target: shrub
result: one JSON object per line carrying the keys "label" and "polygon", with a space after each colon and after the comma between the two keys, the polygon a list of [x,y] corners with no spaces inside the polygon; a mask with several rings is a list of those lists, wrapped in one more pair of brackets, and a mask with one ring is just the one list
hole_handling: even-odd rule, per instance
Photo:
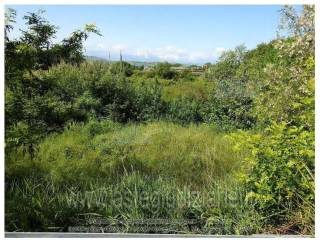
{"label": "shrub", "polygon": [[203,106],[201,102],[187,98],[181,97],[170,102],[169,105],[168,109],[167,118],[172,121],[184,124],[192,123],[196,123],[203,122],[203,118],[202,114]]}
{"label": "shrub", "polygon": [[248,200],[252,199],[257,201],[257,206],[270,221],[278,224],[287,220],[288,212],[298,208],[304,202],[308,202],[312,206],[314,203],[314,153],[314,132],[306,130],[302,127],[289,126],[283,123],[281,124],[274,124],[270,127],[266,129],[263,135],[253,135],[242,132],[232,135],[236,143],[236,147],[240,149],[247,147],[249,151],[248,160],[251,164],[251,170],[247,172],[243,179],[249,191],[247,195]]}
{"label": "shrub", "polygon": [[157,76],[164,79],[172,79],[178,74],[173,70],[171,70],[171,64],[167,63],[169,62],[163,62],[165,63],[160,63],[156,65],[154,70]]}

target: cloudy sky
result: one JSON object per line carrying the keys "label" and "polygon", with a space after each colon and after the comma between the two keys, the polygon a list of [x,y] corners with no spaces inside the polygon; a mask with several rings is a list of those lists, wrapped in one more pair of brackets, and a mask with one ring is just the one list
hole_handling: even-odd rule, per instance
{"label": "cloudy sky", "polygon": [[23,15],[27,12],[32,12],[42,9],[46,10],[44,16],[53,24],[59,26],[56,42],[69,35],[74,30],[80,28],[87,23],[95,23],[104,36],[92,36],[85,42],[85,50],[87,55],[107,58],[109,52],[113,60],[119,59],[119,52],[122,51],[125,60],[149,61],[165,61],[187,63],[195,63],[214,62],[223,51],[244,43],[250,49],[263,42],[267,42],[276,37],[276,33],[279,20],[279,11],[282,7],[278,5],[265,5],[253,6],[247,5],[233,6],[138,6],[78,5],[74,6],[70,5],[43,6],[37,5],[21,5],[17,6],[9,5],[17,11],[17,20],[12,37],[19,37],[19,29],[24,29]]}

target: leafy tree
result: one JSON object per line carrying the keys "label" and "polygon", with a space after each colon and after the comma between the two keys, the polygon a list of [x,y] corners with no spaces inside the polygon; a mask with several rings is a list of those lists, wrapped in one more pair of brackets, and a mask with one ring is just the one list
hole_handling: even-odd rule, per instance
{"label": "leafy tree", "polygon": [[8,37],[9,32],[13,29],[13,25],[16,21],[15,22],[16,15],[16,11],[14,9],[10,8],[6,8],[5,11],[5,29],[4,27],[5,35],[5,41],[9,41],[9,35]]}
{"label": "leafy tree", "polygon": [[[246,161],[251,162],[251,168],[243,179],[250,192],[246,195],[248,200],[254,200],[262,213],[268,216],[268,220],[274,224],[280,224],[291,221],[293,228],[300,228],[295,220],[289,219],[290,213],[286,212],[301,211],[302,206],[314,216],[314,195],[315,185],[314,181],[315,169],[314,163],[315,159],[314,97],[314,6],[305,6],[300,16],[295,13],[292,8],[287,6],[282,11],[285,23],[288,28],[289,36],[278,39],[275,45],[279,53],[278,60],[266,68],[266,76],[263,80],[261,89],[255,100],[256,111],[258,119],[265,128],[258,134],[240,132],[233,134],[237,149],[243,148],[250,150]],[[314,218],[309,219],[303,216],[304,221],[308,221],[308,225],[314,225]]]}
{"label": "leafy tree", "polygon": [[[300,16],[296,14],[291,6],[286,6],[282,11],[282,24],[279,26],[282,31],[286,29],[287,37],[281,37],[274,43],[279,52],[279,60],[274,64],[268,65],[266,69],[267,77],[263,79],[260,93],[256,99],[256,106],[255,110],[259,120],[262,124],[267,123],[273,120],[280,122],[284,121],[289,124],[294,125],[305,124],[299,121],[299,117],[302,103],[301,100],[308,96],[314,96],[313,87],[309,87],[314,83],[314,48],[315,44],[314,19],[314,6],[304,5],[303,10]],[[312,121],[306,124],[312,126]]]}
{"label": "leafy tree", "polygon": [[176,72],[172,70],[171,69],[171,65],[167,62],[163,62],[165,63],[160,63],[156,65],[154,70],[157,76],[164,79],[172,79],[176,76]]}
{"label": "leafy tree", "polygon": [[117,74],[123,74],[127,77],[133,76],[132,75],[133,73],[136,68],[136,67],[127,62],[123,61],[121,62],[116,62],[111,64],[110,67],[110,71],[111,73],[116,75]]}
{"label": "leafy tree", "polygon": [[99,36],[103,36],[102,35],[99,30],[98,30],[94,24],[86,24],[83,30],[77,30],[72,33],[70,37],[64,39],[61,44],[57,45],[55,45],[54,50],[56,50],[58,55],[58,61],[61,59],[68,63],[77,64],[79,65],[84,59],[83,50],[83,41],[87,40],[88,36],[89,38],[90,33],[93,33]]}
{"label": "leafy tree", "polygon": [[233,50],[227,51],[222,54],[218,62],[210,67],[207,73],[207,77],[209,80],[214,82],[215,87],[211,97],[211,102],[209,106],[209,113],[207,119],[209,122],[213,122],[225,129],[236,128],[248,128],[253,126],[255,121],[250,114],[250,110],[252,106],[252,101],[250,94],[247,90],[247,86],[248,78],[238,73],[240,66],[244,65],[244,60],[246,56],[247,52],[246,48],[242,45]]}
{"label": "leafy tree", "polygon": [[[70,112],[70,106],[66,105],[61,105],[62,102],[58,95],[52,94],[57,91],[55,81],[47,81],[37,75],[37,70],[47,70],[54,64],[64,61],[74,64],[78,64],[84,60],[82,46],[84,40],[92,33],[100,34],[95,25],[86,25],[83,31],[78,30],[73,33],[71,37],[61,43],[52,43],[58,28],[47,21],[42,17],[43,11],[41,10],[36,13],[29,13],[23,17],[26,21],[27,30],[21,30],[21,38],[10,40],[7,34],[13,29],[12,25],[15,15],[15,10],[7,9],[5,31],[6,35],[5,48],[5,79],[6,97],[5,102],[6,124],[6,143],[8,149],[17,145],[27,145],[28,151],[32,158],[34,154],[34,144],[48,132],[60,127],[70,117],[62,117],[61,112]],[[16,128],[19,133],[23,129],[23,137],[17,141],[15,136]],[[52,111],[52,106],[59,106],[60,110],[58,115]]]}

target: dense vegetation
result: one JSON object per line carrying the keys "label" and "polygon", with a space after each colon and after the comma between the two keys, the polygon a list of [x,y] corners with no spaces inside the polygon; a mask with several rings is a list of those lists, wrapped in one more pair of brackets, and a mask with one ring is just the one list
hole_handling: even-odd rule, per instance
{"label": "dense vegetation", "polygon": [[[195,75],[189,70],[175,71],[171,63],[160,63],[149,71],[122,61],[110,62],[86,60],[82,50],[84,41],[92,34],[102,35],[94,25],[86,25],[84,30],[77,30],[60,42],[52,42],[58,28],[42,18],[42,12],[29,14],[24,17],[27,28],[18,39],[9,39],[15,22],[15,11],[7,8],[5,30],[5,213],[6,231],[77,231],[69,227],[81,226],[92,227],[92,220],[103,219],[109,221],[99,225],[111,231],[133,232],[170,233],[250,234],[258,233],[314,234],[314,154],[315,123],[314,114],[315,56],[314,6],[305,5],[300,15],[287,5],[283,10],[279,38],[248,51],[243,45],[231,50],[224,52],[216,63],[210,64],[201,75]],[[138,224],[132,220],[145,220]],[[151,220],[159,220],[154,225]]]}

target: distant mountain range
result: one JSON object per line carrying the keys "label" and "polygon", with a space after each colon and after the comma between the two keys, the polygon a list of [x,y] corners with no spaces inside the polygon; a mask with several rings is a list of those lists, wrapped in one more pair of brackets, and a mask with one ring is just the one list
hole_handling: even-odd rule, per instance
{"label": "distant mountain range", "polygon": [[[138,67],[142,66],[146,67],[153,66],[161,62],[151,61],[152,62],[146,61],[130,61],[123,60],[133,65]],[[109,60],[105,58],[94,56],[86,56],[86,59],[90,60],[94,60],[99,61],[109,62]],[[191,64],[181,64],[183,66],[190,66]],[[111,60],[111,62],[118,62],[115,60]],[[177,63],[173,63],[171,64],[175,64]],[[196,64],[192,64],[193,65],[195,65]]]}
{"label": "distant mountain range", "polygon": [[[149,66],[153,66],[159,63],[160,62],[155,62],[139,61],[125,61],[131,64],[139,67],[140,66],[144,66],[148,67]],[[95,60],[100,61],[109,62],[109,60],[105,58],[94,56],[86,56],[86,59],[91,60]],[[111,60],[111,62],[118,62],[115,60]]]}

